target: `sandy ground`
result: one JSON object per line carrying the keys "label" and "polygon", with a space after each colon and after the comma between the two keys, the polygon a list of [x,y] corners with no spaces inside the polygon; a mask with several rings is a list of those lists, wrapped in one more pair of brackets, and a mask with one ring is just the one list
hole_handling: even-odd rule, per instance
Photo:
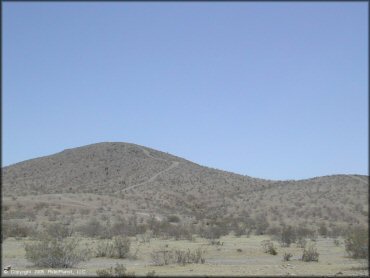
{"label": "sandy ground", "polygon": [[[308,276],[312,275],[323,276],[368,276],[368,271],[363,269],[364,263],[347,257],[342,238],[340,246],[335,246],[331,238],[319,238],[316,243],[319,254],[319,262],[304,262],[300,260],[303,250],[293,245],[288,248],[282,247],[276,242],[278,254],[274,256],[263,252],[261,245],[262,241],[270,238],[263,236],[251,236],[250,238],[243,236],[239,238],[232,236],[225,236],[220,239],[222,246],[210,245],[206,239],[198,238],[193,241],[152,239],[149,243],[140,244],[132,237],[131,251],[137,251],[138,260],[102,258],[93,258],[86,262],[81,263],[72,271],[74,275],[96,275],[96,270],[110,267],[118,263],[124,264],[129,272],[134,272],[138,276],[144,276],[150,271],[155,271],[155,275],[166,276],[197,276],[202,275],[213,276],[255,276],[275,275],[282,276]],[[173,248],[185,250],[193,250],[201,246],[206,251],[204,264],[189,264],[184,266],[178,265],[154,266],[151,260],[150,253],[164,245],[171,249]],[[3,243],[2,262],[3,266],[12,265],[12,269],[20,271],[32,270],[33,275],[38,268],[33,267],[25,258],[24,244],[26,240],[18,240],[10,238]],[[96,245],[97,239],[83,239],[80,244],[92,247]],[[290,252],[293,256],[290,261],[284,263],[282,259],[285,252]],[[52,272],[47,274],[52,277]],[[236,250],[241,248],[241,252]],[[14,277],[18,274],[14,272]]]}

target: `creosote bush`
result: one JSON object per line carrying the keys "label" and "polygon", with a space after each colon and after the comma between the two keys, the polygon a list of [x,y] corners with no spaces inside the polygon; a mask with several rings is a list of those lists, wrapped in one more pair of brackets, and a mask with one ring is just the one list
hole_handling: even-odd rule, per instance
{"label": "creosote bush", "polygon": [[169,215],[167,218],[168,222],[172,223],[176,223],[180,222],[180,218],[176,215]]}
{"label": "creosote bush", "polygon": [[130,245],[131,243],[129,238],[122,236],[117,236],[113,238],[113,245],[115,252],[117,258],[125,258],[128,256],[130,249]]}
{"label": "creosote bush", "polygon": [[3,238],[12,237],[27,237],[32,236],[36,234],[36,232],[33,226],[21,223],[14,221],[4,220],[2,223],[2,234]]}
{"label": "creosote bush", "polygon": [[164,246],[159,249],[155,250],[150,254],[151,256],[152,261],[154,265],[159,266],[166,265],[170,264],[173,260],[173,253],[172,251],[168,249],[168,246]]}
{"label": "creosote bush", "polygon": [[333,242],[335,246],[340,246],[341,243],[340,242],[338,239],[334,239]]}
{"label": "creosote bush", "polygon": [[189,249],[185,251],[184,250],[174,249],[170,250],[165,246],[158,250],[154,250],[151,254],[151,257],[154,264],[155,265],[159,266],[173,264],[179,264],[184,265],[193,263],[198,264],[202,264],[206,262],[204,257],[205,251],[201,248],[192,251]]}
{"label": "creosote bush", "polygon": [[95,252],[95,257],[114,257],[114,252],[113,243],[109,240],[103,240],[97,244]]}
{"label": "creosote bush", "polygon": [[368,257],[369,252],[368,239],[368,231],[369,230],[364,227],[357,227],[350,229],[345,239],[345,247],[346,251],[349,255],[351,257],[355,259],[367,259]]}
{"label": "creosote bush", "polygon": [[204,257],[203,256],[204,252],[205,251],[200,248],[197,249],[192,252],[189,248],[187,251],[179,250],[174,250],[174,257],[177,264],[181,264],[182,265],[194,263],[198,264],[199,263],[203,264],[205,261]]}
{"label": "creosote bush", "polygon": [[287,226],[289,227],[284,227],[281,234],[281,245],[284,247],[289,247],[291,243],[295,242],[296,240],[296,234],[294,230],[291,226]]}
{"label": "creosote bush", "polygon": [[314,244],[310,243],[303,251],[302,257],[302,261],[307,262],[313,261],[318,262],[319,254]]}
{"label": "creosote bush", "polygon": [[292,256],[294,256],[290,253],[284,253],[283,257],[283,261],[289,261]]}
{"label": "creosote bush", "polygon": [[132,272],[127,272],[127,270],[123,264],[119,264],[117,263],[114,268],[112,267],[105,269],[97,270],[96,272],[98,276],[105,277],[134,277],[136,273]]}
{"label": "creosote bush", "polygon": [[122,258],[127,258],[129,257],[130,247],[131,244],[130,239],[124,236],[117,236],[110,240],[105,240],[98,243],[96,248],[95,251],[95,256],[98,257]]}
{"label": "creosote bush", "polygon": [[32,243],[25,244],[25,249],[26,253],[25,257],[36,266],[40,267],[61,268],[68,268],[73,267],[82,261],[88,260],[88,256],[89,250],[79,248],[79,239],[74,237],[64,238],[53,238],[47,235],[43,239]]}
{"label": "creosote bush", "polygon": [[300,238],[297,242],[297,244],[296,242],[297,247],[301,248],[305,248],[306,244],[307,244],[307,240],[303,238]]}
{"label": "creosote bush", "polygon": [[151,271],[149,271],[146,275],[146,277],[155,277],[155,271],[153,270]]}
{"label": "creosote bush", "polygon": [[261,242],[262,247],[265,253],[268,253],[272,255],[277,255],[276,247],[274,246],[273,242],[272,242],[269,240],[265,240]]}

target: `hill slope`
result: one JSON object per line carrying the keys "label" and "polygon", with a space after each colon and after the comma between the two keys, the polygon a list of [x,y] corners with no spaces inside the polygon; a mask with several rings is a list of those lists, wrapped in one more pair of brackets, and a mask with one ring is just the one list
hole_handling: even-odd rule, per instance
{"label": "hill slope", "polygon": [[[367,223],[368,207],[368,176],[354,175],[335,175],[295,181],[275,181],[253,178],[219,170],[207,168],[178,157],[138,145],[126,143],[101,143],[65,150],[56,154],[26,161],[2,168],[3,176],[2,185],[4,203],[12,208],[8,210],[8,219],[14,218],[15,205],[20,205],[26,211],[32,211],[40,202],[49,203],[56,216],[72,209],[85,209],[92,215],[104,215],[109,218],[113,215],[129,215],[133,213],[147,215],[154,213],[159,217],[172,214],[178,214],[184,219],[216,219],[217,217],[234,218],[242,217],[267,218],[270,226],[288,223],[317,225],[324,221],[337,225]],[[46,217],[38,210],[35,218]]]}

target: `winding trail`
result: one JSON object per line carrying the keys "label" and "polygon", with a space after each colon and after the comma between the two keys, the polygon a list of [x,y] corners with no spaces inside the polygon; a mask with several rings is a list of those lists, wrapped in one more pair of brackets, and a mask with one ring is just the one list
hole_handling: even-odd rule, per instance
{"label": "winding trail", "polygon": [[[150,182],[153,182],[157,177],[163,173],[168,171],[176,167],[181,163],[177,161],[172,161],[172,164],[167,168],[157,173],[151,177],[147,180],[143,182],[129,186],[130,187],[125,188],[120,191],[121,193],[126,191],[146,184]],[[140,148],[144,153],[147,157],[157,160],[168,162],[169,161],[161,158],[157,158],[151,155],[149,151],[141,147]]]}

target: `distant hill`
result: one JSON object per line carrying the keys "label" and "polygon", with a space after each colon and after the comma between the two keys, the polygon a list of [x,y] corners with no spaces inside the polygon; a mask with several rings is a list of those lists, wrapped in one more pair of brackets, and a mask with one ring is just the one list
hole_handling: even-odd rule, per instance
{"label": "distant hill", "polygon": [[68,149],[56,154],[26,161],[2,168],[2,180],[3,200],[5,205],[14,206],[18,203],[24,209],[31,210],[40,202],[49,203],[55,213],[62,214],[69,209],[87,209],[91,215],[105,214],[109,217],[116,214],[127,215],[134,213],[145,216],[154,214],[160,217],[175,214],[189,220],[220,217],[261,216],[267,217],[271,226],[286,223],[317,225],[324,221],[338,225],[367,223],[368,213],[368,176],[356,175],[334,175],[302,180],[276,181],[254,178],[202,166],[186,160],[160,151],[129,143],[100,143],[72,149]]}

